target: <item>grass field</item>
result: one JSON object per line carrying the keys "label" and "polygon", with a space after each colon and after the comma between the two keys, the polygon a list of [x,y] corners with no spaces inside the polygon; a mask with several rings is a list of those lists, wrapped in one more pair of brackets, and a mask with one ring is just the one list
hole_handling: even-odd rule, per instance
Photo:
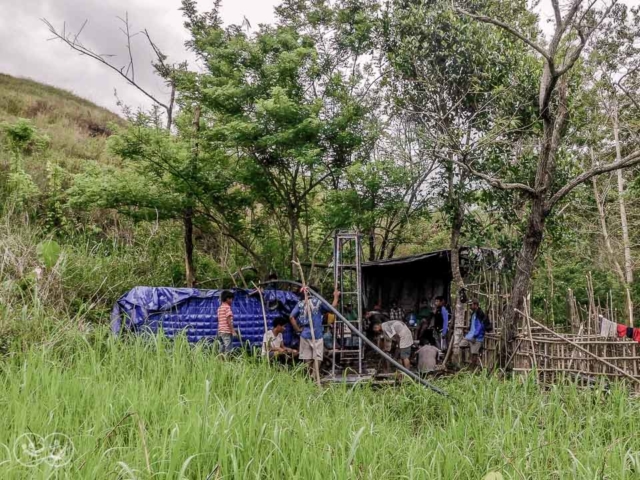
{"label": "grass field", "polygon": [[[375,390],[369,387],[317,389],[301,372],[282,371],[247,357],[225,362],[204,348],[158,340],[115,341],[104,327],[114,300],[134,285],[182,285],[184,276],[180,227],[170,222],[135,223],[100,210],[70,225],[64,235],[42,226],[37,215],[0,213],[0,479],[183,479],[196,480],[247,479],[481,479],[494,471],[509,479],[640,479],[640,403],[622,389],[581,391],[571,386],[560,386],[544,391],[530,379],[502,380],[496,377],[462,374],[436,383],[451,394],[446,399],[415,385]],[[84,171],[87,164],[118,165],[106,149],[105,127],[119,118],[66,92],[32,82],[0,75],[0,119],[12,122],[21,116],[29,119],[51,142],[47,153],[25,154],[20,162],[40,190],[34,201],[39,204],[56,192],[46,169],[47,161],[64,168],[69,175]],[[56,237],[63,249],[58,263],[37,277],[34,273],[41,263],[36,249],[40,241]],[[198,254],[198,272],[206,279],[220,276],[217,265]],[[0,147],[0,179],[14,158]]]}
{"label": "grass field", "polygon": [[[411,479],[442,478],[479,479],[489,472],[498,471],[506,478],[548,479],[587,478],[628,479],[640,477],[640,404],[621,390],[584,392],[567,385],[542,392],[531,380],[503,381],[493,377],[463,375],[437,383],[451,393],[446,399],[409,383],[401,389],[382,389],[334,387],[320,390],[298,373],[280,371],[252,359],[224,361],[204,349],[160,340],[117,342],[102,330],[87,338],[73,333],[56,342],[4,358],[0,368],[0,479],[90,478],[227,479]],[[47,447],[30,460],[17,439],[25,433],[36,444],[44,438]],[[52,434],[65,434],[73,444],[75,450],[51,450],[52,439],[60,438],[59,447],[69,440]]]}

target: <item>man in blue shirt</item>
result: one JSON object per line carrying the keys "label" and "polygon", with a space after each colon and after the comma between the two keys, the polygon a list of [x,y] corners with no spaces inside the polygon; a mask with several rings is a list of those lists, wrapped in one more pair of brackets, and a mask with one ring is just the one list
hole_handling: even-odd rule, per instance
{"label": "man in blue shirt", "polygon": [[[290,322],[294,330],[300,334],[299,358],[305,361],[310,365],[314,364],[314,360],[322,361],[324,352],[323,337],[323,315],[329,311],[321,302],[310,293],[307,296],[308,300],[305,301],[305,294],[303,290],[300,294],[302,299],[298,303],[291,313],[290,318]],[[334,293],[332,306],[335,307],[339,304],[340,293],[337,289]],[[310,287],[314,291],[318,291],[315,287]]]}
{"label": "man in blue shirt", "polygon": [[447,348],[447,337],[449,322],[449,312],[447,307],[445,298],[442,296],[437,296],[435,300],[434,327],[436,338],[440,337],[436,346],[445,351]]}
{"label": "man in blue shirt", "polygon": [[480,309],[478,300],[472,300],[471,307],[472,312],[470,329],[468,333],[460,343],[460,348],[469,348],[471,355],[471,365],[476,366],[478,365],[479,354],[483,344],[485,333],[486,314]]}

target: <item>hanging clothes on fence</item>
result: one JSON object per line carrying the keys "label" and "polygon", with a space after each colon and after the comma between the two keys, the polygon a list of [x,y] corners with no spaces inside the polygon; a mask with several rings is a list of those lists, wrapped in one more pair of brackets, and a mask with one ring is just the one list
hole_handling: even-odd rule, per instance
{"label": "hanging clothes on fence", "polygon": [[618,334],[617,327],[619,326],[615,323],[602,316],[599,316],[601,324],[600,336],[607,337],[616,337]]}
{"label": "hanging clothes on fence", "polygon": [[615,323],[600,315],[599,318],[601,323],[600,336],[612,338],[613,337],[624,338],[628,338],[640,343],[640,328],[629,327],[625,325]]}

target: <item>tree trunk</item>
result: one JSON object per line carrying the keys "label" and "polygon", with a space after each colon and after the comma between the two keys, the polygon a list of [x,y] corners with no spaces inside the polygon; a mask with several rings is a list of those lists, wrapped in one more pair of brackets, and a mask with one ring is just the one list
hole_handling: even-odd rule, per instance
{"label": "tree trunk", "polygon": [[539,194],[533,198],[527,228],[523,240],[523,244],[519,253],[509,301],[504,313],[503,341],[505,347],[510,346],[517,333],[517,310],[523,311],[524,300],[529,290],[530,282],[534,269],[536,257],[543,239],[543,235],[546,219],[546,214],[544,206],[544,197]]}
{"label": "tree trunk", "polygon": [[[625,284],[625,275],[617,259],[611,243],[608,231],[603,203],[599,193],[596,177],[592,177],[592,182],[594,193],[594,198],[597,205],[599,218],[604,242],[607,251],[618,275],[621,281]],[[592,162],[593,162],[594,156],[593,149],[591,149]]]}
{"label": "tree trunk", "polygon": [[375,227],[371,228],[368,240],[369,244],[368,260],[371,261],[375,261],[376,259],[375,237]]}
{"label": "tree trunk", "polygon": [[[451,230],[450,247],[451,269],[452,280],[455,290],[455,305],[453,317],[453,322],[450,326],[453,330],[452,341],[448,348],[447,354],[445,360],[445,365],[453,354],[454,363],[460,364],[460,350],[459,346],[460,342],[463,337],[465,323],[464,321],[466,305],[461,302],[461,291],[466,287],[460,269],[460,244],[461,232],[464,220],[464,214],[463,207],[460,197],[460,192],[455,192],[456,186],[454,180],[454,167],[452,166],[449,176],[448,188],[449,190],[449,200],[453,209]],[[461,179],[458,188],[462,188],[463,177]]]}
{"label": "tree trunk", "polygon": [[[617,173],[618,193],[622,235],[624,254],[624,265],[625,279],[628,286],[633,282],[633,266],[631,254],[631,249],[629,236],[628,221],[626,212],[625,197],[625,182],[622,169],[618,169]],[[614,125],[614,137],[616,149],[616,162],[622,159],[620,142],[619,137],[618,108],[616,104],[613,117]]]}
{"label": "tree trunk", "polygon": [[167,123],[166,128],[170,133],[171,129],[173,120],[173,112],[175,101],[176,86],[174,81],[172,79],[171,84],[171,91],[169,104],[167,110]]}
{"label": "tree trunk", "polygon": [[[466,305],[461,302],[461,291],[466,287],[460,271],[460,247],[459,245],[462,222],[454,222],[452,227],[451,244],[451,270],[455,292],[455,305],[453,317],[453,323],[450,327],[453,329],[452,344],[448,350],[452,352],[455,363],[460,363],[460,352],[459,345],[464,333]],[[463,215],[458,215],[461,219]]]}
{"label": "tree trunk", "polygon": [[194,246],[193,239],[193,207],[187,207],[184,211],[183,215],[184,235],[185,260],[186,282],[187,287],[192,288],[195,286],[196,281],[194,264],[193,259]]}
{"label": "tree trunk", "polygon": [[298,226],[298,219],[296,215],[295,208],[294,206],[290,206],[288,210],[289,223],[290,231],[289,233],[290,237],[290,265],[292,278],[295,278],[296,273],[294,264],[293,262],[297,260],[296,239],[296,233]]}
{"label": "tree trunk", "polygon": [[[193,259],[194,253],[193,230],[193,215],[194,211],[193,206],[194,200],[192,194],[187,194],[187,206],[183,213],[184,236],[185,258],[186,285],[190,288],[194,287],[196,283],[195,268]],[[200,120],[201,110],[198,104],[194,110],[194,117],[193,121],[194,135],[195,140],[192,149],[192,153],[190,161],[190,174],[194,175],[196,170],[199,152],[199,146],[198,135],[200,128]]]}

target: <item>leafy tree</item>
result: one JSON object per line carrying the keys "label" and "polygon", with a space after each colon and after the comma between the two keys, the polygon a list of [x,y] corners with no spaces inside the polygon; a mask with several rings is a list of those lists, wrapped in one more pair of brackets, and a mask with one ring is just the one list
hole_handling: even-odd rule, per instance
{"label": "leafy tree", "polygon": [[[615,9],[626,8],[613,1],[600,8],[596,3],[574,0],[563,10],[559,2],[554,0],[552,4],[555,20],[555,30],[546,46],[528,32],[511,23],[510,19],[497,16],[473,5],[469,10],[458,8],[460,14],[508,33],[530,47],[536,54],[543,68],[542,73],[538,78],[536,110],[537,120],[535,141],[532,148],[536,155],[535,177],[521,176],[521,182],[505,182],[497,178],[497,172],[489,177],[479,176],[497,188],[518,190],[528,197],[527,225],[523,237],[509,302],[504,314],[505,326],[505,338],[509,344],[516,334],[516,320],[528,291],[536,260],[543,238],[547,221],[555,206],[575,188],[596,175],[628,167],[640,162],[640,151],[631,151],[625,156],[611,163],[597,165],[573,177],[569,176],[575,153],[570,151],[567,144],[567,127],[574,108],[572,101],[575,91],[585,87],[572,75],[587,46],[593,39],[607,35],[611,27],[610,18]],[[474,169],[465,161],[465,168],[475,174]]]}
{"label": "leafy tree", "polygon": [[199,103],[207,120],[202,136],[207,142],[207,148],[219,148],[234,156],[237,167],[237,180],[271,216],[285,218],[291,261],[298,256],[298,242],[302,243],[304,257],[310,257],[309,237],[303,231],[300,221],[314,193],[338,171],[351,163],[363,142],[366,107],[353,93],[348,77],[331,63],[324,61],[332,52],[323,52],[313,36],[301,32],[296,24],[289,24],[283,19],[275,26],[262,25],[255,34],[249,34],[240,26],[222,27],[217,6],[210,13],[198,14],[194,0],[183,0],[183,7],[192,36],[190,45],[206,67],[205,73],[185,75],[179,86],[182,101]]}
{"label": "leafy tree", "polygon": [[[413,120],[422,130],[430,156],[438,160],[441,170],[440,181],[433,186],[449,221],[452,274],[457,293],[465,288],[460,268],[459,249],[463,241],[465,223],[469,238],[476,236],[482,227],[471,222],[469,212],[473,208],[500,205],[503,215],[514,218],[517,201],[512,196],[500,197],[486,193],[478,177],[493,185],[495,180],[485,172],[498,165],[512,171],[526,169],[528,165],[505,165],[505,158],[513,157],[518,146],[529,133],[533,113],[527,102],[528,89],[521,87],[537,75],[537,67],[524,47],[506,34],[458,15],[448,2],[429,1],[407,2],[399,0],[391,4],[384,43],[386,54],[393,69],[391,83],[397,107],[409,112]],[[481,2],[490,11],[502,12],[517,20],[523,28],[534,29],[536,19],[521,5],[498,2]],[[455,346],[461,338],[465,305],[456,300],[455,316],[457,320],[454,338]]]}
{"label": "leafy tree", "polygon": [[435,208],[433,194],[433,183],[438,181],[436,170],[436,160],[424,158],[424,152],[418,133],[412,124],[401,119],[395,119],[387,123],[387,132],[382,134],[371,154],[372,158],[365,161],[357,162],[346,169],[340,188],[328,193],[325,204],[326,224],[328,229],[343,228],[356,228],[368,236],[368,257],[370,261],[393,257],[398,247],[408,240],[409,224],[429,215],[429,207]]}

